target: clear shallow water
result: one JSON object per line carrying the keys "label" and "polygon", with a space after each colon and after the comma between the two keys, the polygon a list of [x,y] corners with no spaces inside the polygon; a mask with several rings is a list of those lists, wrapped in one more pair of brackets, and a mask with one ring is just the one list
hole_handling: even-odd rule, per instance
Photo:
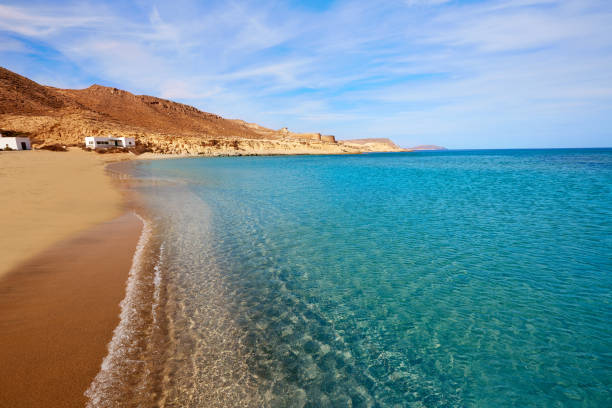
{"label": "clear shallow water", "polygon": [[159,350],[147,350],[141,359],[154,361],[145,375],[156,378],[150,394],[162,406],[424,406],[535,406],[602,407],[612,404],[612,150],[517,150],[437,152],[343,156],[210,158],[143,162],[132,170],[135,176],[149,181],[138,187],[151,209],[155,245],[164,247],[155,256],[157,277],[163,287],[164,323],[155,340]]}

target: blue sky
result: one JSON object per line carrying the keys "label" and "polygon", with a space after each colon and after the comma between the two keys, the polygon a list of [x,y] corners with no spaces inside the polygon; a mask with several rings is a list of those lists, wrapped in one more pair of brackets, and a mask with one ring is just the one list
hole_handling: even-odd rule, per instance
{"label": "blue sky", "polygon": [[608,0],[485,0],[253,1],[67,1],[0,1],[0,65],[47,85],[80,89],[96,83],[183,102],[231,118],[239,118],[273,128],[289,127],[293,131],[318,131],[342,138],[389,137],[404,146],[436,144],[454,148],[579,147],[612,146],[612,3]]}

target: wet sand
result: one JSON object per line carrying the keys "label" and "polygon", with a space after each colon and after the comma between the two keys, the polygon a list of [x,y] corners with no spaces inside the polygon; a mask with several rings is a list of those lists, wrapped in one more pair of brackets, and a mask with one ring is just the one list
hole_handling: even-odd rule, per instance
{"label": "wet sand", "polygon": [[119,321],[120,303],[125,294],[125,286],[133,255],[142,227],[141,221],[133,214],[126,214],[114,220],[100,224],[72,238],[55,244],[9,272],[0,279],[0,407],[83,407],[87,401],[83,394],[99,370],[113,332]]}

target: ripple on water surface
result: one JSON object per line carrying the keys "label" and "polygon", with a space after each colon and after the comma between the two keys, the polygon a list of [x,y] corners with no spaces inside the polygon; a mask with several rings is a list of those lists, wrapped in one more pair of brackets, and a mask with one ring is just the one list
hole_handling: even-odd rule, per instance
{"label": "ripple on water surface", "polygon": [[215,404],[221,406],[604,406],[610,403],[612,356],[611,307],[612,271],[612,150],[559,150],[555,151],[489,151],[328,157],[234,158],[171,160],[138,164],[135,175],[166,181],[139,186],[150,206],[164,244],[162,269],[167,296],[166,314],[168,320],[159,397],[167,406]]}

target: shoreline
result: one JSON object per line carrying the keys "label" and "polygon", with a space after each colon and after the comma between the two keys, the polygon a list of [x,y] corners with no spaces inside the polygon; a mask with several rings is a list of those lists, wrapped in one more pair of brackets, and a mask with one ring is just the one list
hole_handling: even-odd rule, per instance
{"label": "shoreline", "polygon": [[[84,393],[100,370],[102,361],[108,352],[108,345],[119,322],[120,303],[125,296],[126,283],[137,241],[141,234],[142,224],[136,215],[128,213],[98,225],[72,238],[55,244],[15,269],[0,280],[0,365],[3,369],[0,373],[1,400],[12,407],[83,407],[87,401]],[[113,256],[100,256],[110,252]]]}

